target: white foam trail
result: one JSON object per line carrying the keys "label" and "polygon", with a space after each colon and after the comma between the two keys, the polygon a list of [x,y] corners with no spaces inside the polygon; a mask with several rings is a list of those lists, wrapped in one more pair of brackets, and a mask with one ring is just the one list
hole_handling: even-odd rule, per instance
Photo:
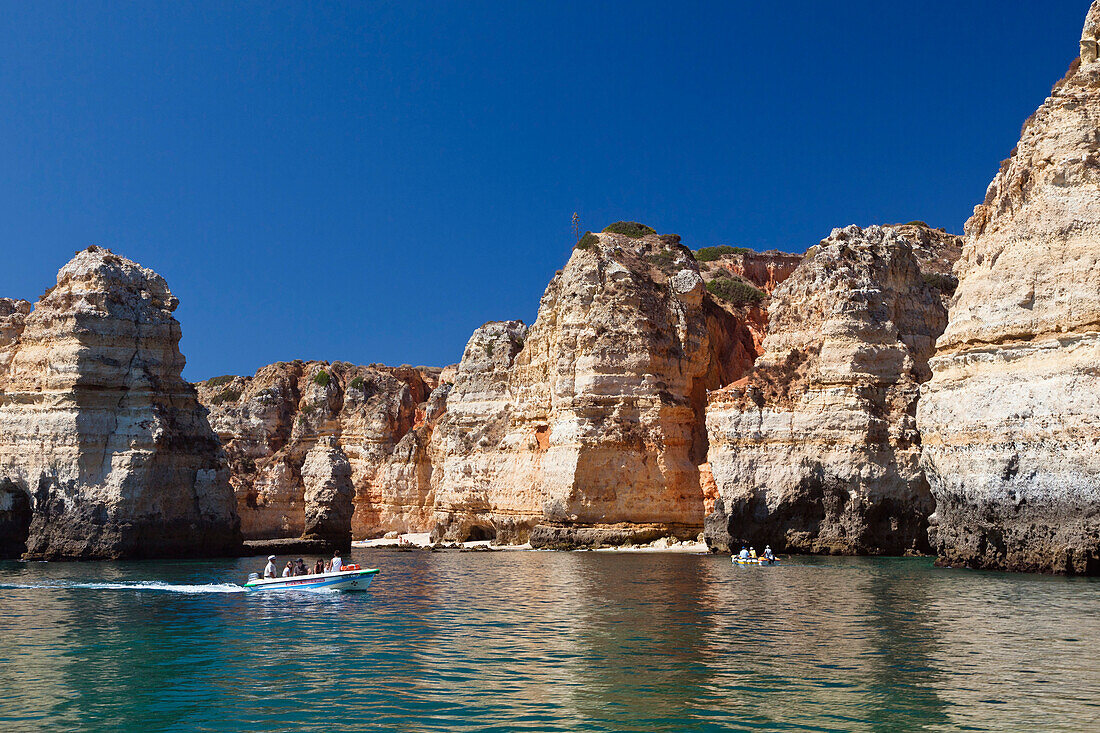
{"label": "white foam trail", "polygon": [[145,581],[128,583],[124,582],[90,582],[84,583],[60,581],[56,582],[33,584],[14,584],[6,583],[0,584],[0,589],[83,589],[106,590],[150,591],[171,592],[189,594],[220,593],[237,593],[246,592],[244,587],[234,584],[175,584],[152,581]]}

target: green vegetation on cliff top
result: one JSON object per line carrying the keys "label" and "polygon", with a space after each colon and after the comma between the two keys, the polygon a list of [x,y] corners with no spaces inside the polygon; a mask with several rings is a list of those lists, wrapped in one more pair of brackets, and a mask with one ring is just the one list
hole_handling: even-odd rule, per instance
{"label": "green vegetation on cliff top", "polygon": [[656,234],[656,231],[650,227],[637,222],[625,221],[618,221],[606,227],[602,230],[605,233],[612,233],[624,235],[633,238],[640,238],[649,235]]}

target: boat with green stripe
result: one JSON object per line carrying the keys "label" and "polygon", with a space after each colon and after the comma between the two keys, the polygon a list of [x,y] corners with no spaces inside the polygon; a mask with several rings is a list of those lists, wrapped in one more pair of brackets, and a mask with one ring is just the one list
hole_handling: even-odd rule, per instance
{"label": "boat with green stripe", "polygon": [[379,569],[356,569],[334,572],[264,579],[257,577],[250,577],[244,587],[251,591],[314,591],[318,590],[351,592],[367,590]]}

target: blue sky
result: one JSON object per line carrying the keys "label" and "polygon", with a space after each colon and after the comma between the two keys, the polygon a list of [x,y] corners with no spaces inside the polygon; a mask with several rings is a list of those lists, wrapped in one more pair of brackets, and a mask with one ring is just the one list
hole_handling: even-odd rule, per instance
{"label": "blue sky", "polygon": [[722,243],[802,252],[836,226],[919,220],[957,232],[1019,136],[1019,128],[1073,59],[1088,0],[875,2],[478,2],[53,3],[3,2],[0,137],[0,295],[36,299],[77,249],[102,244],[163,274],[178,297],[188,379],[252,371],[269,362],[296,358],[441,365],[457,361],[470,332],[488,319],[533,319],[545,284],[571,253],[571,213],[594,231],[617,219],[633,219],[681,236],[693,248]]}

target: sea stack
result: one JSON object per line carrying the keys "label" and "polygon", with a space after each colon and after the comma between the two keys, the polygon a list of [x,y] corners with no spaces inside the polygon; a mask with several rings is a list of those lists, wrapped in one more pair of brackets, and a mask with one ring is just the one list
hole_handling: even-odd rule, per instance
{"label": "sea stack", "polygon": [[470,340],[447,402],[447,411],[433,433],[433,485],[437,515],[436,537],[451,539],[488,538],[531,543],[542,548],[642,542],[664,536],[694,539],[701,532],[704,513],[698,466],[706,460],[706,437],[703,422],[706,391],[735,376],[728,373],[736,348],[753,350],[752,335],[710,297],[695,258],[676,235],[660,236],[644,225],[622,222],[580,239],[566,267],[553,278],[542,297],[536,321],[528,330],[518,322],[489,323]]}
{"label": "sea stack", "polygon": [[24,537],[9,538],[7,545],[24,549],[28,558],[77,559],[227,555],[240,548],[239,524],[222,449],[190,384],[180,377],[185,361],[179,350],[180,326],[172,314],[178,303],[161,276],[105,249],[92,247],[77,254],[58,274],[57,284],[43,295],[11,343],[0,347],[7,365],[0,372],[0,486],[31,509]]}
{"label": "sea stack", "polygon": [[[439,369],[353,365],[345,362],[295,361],[269,364],[250,376],[220,376],[197,384],[200,401],[208,408],[210,422],[226,449],[245,540],[255,541],[310,538],[345,547],[354,539],[377,537],[388,532],[426,532],[431,518],[430,472],[426,450],[434,412],[428,399],[439,378]],[[350,486],[354,504],[343,503]]]}
{"label": "sea stack", "polygon": [[[718,497],[707,521],[706,539],[712,549],[723,551],[767,543],[782,551],[845,554],[899,554],[926,549],[926,518],[932,509],[932,496],[919,464],[920,438],[914,421],[920,383],[930,378],[927,362],[947,319],[939,290],[930,285],[913,251],[913,243],[902,227],[848,226],[809,250],[795,272],[776,288],[769,306],[769,325],[763,353],[748,376],[710,395],[706,418],[709,437],[709,463]],[[950,255],[958,237],[931,230],[920,241],[930,262]]]}
{"label": "sea stack", "polygon": [[991,569],[1097,574],[1100,568],[1100,307],[1100,1],[1088,11],[1078,59],[1023,128],[1019,144],[1002,166],[966,225],[965,249],[957,268],[960,282],[919,408],[918,421],[924,437],[923,459],[937,504],[930,533],[941,563]]}

